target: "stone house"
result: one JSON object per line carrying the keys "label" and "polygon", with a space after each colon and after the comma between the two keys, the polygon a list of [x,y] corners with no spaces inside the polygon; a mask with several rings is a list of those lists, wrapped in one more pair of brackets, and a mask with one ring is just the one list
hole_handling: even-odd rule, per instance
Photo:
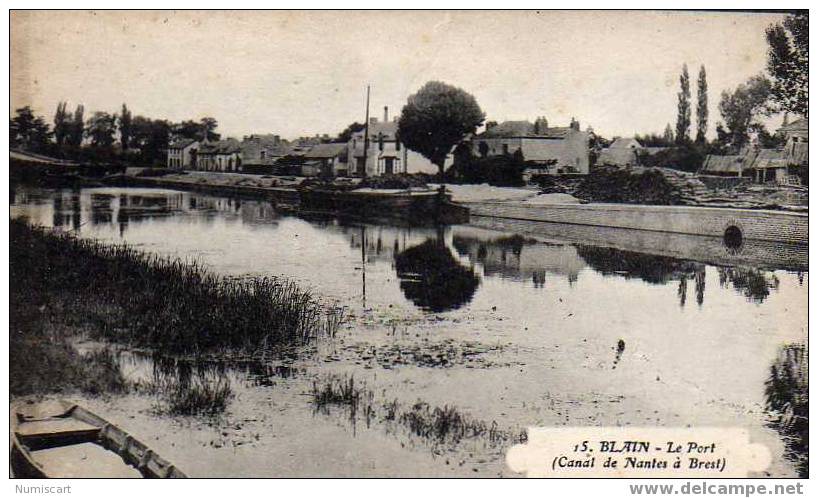
{"label": "stone house", "polygon": [[214,142],[205,142],[201,144],[197,154],[197,165],[195,169],[203,171],[232,172],[237,172],[242,171],[241,145],[236,139],[227,139]]}
{"label": "stone house", "polygon": [[484,132],[477,135],[471,140],[472,153],[479,157],[487,157],[501,155],[512,155],[520,151],[525,160],[543,164],[537,171],[541,174],[588,174],[590,166],[589,132],[580,130],[578,121],[572,120],[570,127],[549,127],[545,118],[538,118],[534,124],[529,121],[508,121],[488,126]]}
{"label": "stone house", "polygon": [[[398,124],[396,118],[389,122],[388,107],[385,106],[383,122],[372,116],[368,125],[368,138],[365,155],[365,130],[361,130],[352,134],[347,146],[348,172],[349,176],[375,176],[385,174],[410,173],[423,173],[434,174],[438,172],[438,167],[422,155],[409,149],[397,139]],[[452,164],[448,159],[447,166]]]}
{"label": "stone house", "polygon": [[170,169],[196,169],[197,159],[197,154],[200,144],[197,140],[191,139],[179,139],[168,145],[167,153],[167,167]]}
{"label": "stone house", "polygon": [[241,160],[242,170],[247,172],[262,173],[272,173],[277,160],[290,154],[290,148],[285,140],[282,140],[279,135],[269,134],[263,135],[251,135],[243,137],[241,144]]}

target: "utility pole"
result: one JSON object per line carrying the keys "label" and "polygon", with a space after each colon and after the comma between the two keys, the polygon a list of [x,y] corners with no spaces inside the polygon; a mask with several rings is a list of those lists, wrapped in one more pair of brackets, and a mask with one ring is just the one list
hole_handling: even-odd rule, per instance
{"label": "utility pole", "polygon": [[371,86],[367,85],[366,111],[365,126],[364,142],[363,167],[362,176],[365,178],[367,175],[367,162],[368,146],[369,116],[370,94],[370,87]]}

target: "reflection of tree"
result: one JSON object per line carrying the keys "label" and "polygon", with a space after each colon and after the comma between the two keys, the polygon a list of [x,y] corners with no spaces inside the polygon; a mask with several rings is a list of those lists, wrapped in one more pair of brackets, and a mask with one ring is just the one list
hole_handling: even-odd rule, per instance
{"label": "reflection of tree", "polygon": [[767,275],[763,272],[758,270],[747,268],[718,268],[720,285],[726,288],[728,283],[732,283],[733,288],[752,301],[759,303],[763,302],[770,294],[770,289],[777,289],[780,281],[774,273]]}
{"label": "reflection of tree", "polygon": [[766,408],[773,418],[771,425],[779,432],[786,447],[785,457],[795,463],[800,478],[808,477],[808,362],[808,352],[804,344],[790,344],[781,348],[778,357],[770,367],[770,375],[765,385]]}
{"label": "reflection of tree", "polygon": [[[693,277],[696,295],[696,301],[699,306],[703,305],[706,280],[706,269],[703,265],[695,269]],[[677,293],[680,300],[680,306],[685,307],[687,296],[687,286],[689,278],[687,274],[682,274],[679,279],[679,285]]]}
{"label": "reflection of tree", "polygon": [[441,242],[430,239],[421,244],[407,249],[395,256],[395,266],[397,274],[401,281],[400,286],[406,297],[422,309],[437,312],[459,308],[471,300],[480,282],[471,269],[464,268],[454,257],[446,246]]}

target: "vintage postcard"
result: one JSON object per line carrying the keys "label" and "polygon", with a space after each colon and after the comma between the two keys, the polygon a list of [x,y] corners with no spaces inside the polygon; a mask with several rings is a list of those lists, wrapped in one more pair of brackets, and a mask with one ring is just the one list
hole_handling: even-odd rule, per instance
{"label": "vintage postcard", "polygon": [[11,476],[204,478],[351,477],[808,478],[808,11],[407,11],[11,10],[10,19],[9,191],[10,277],[9,385]]}

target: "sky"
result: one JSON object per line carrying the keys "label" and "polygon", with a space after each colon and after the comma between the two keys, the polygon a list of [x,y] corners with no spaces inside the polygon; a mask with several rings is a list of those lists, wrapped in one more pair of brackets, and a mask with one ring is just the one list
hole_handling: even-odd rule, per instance
{"label": "sky", "polygon": [[681,66],[688,64],[694,103],[699,66],[706,66],[710,114],[709,136],[714,136],[720,93],[765,70],[766,58],[765,27],[784,18],[781,14],[751,13],[615,11],[459,11],[376,12],[287,11],[14,11],[11,15],[11,110],[29,104],[50,122],[58,101],[84,104],[87,114],[99,110],[116,113],[125,102],[134,114],[177,121],[215,116],[222,134],[239,138],[252,133],[274,133],[286,138],[318,134],[335,135],[353,121],[364,121],[366,86],[371,85],[371,114],[380,118],[386,105],[393,116],[427,80],[441,80],[473,94],[490,121],[519,120],[545,116],[552,126],[567,126],[572,117],[606,137],[663,131],[667,123],[675,124]]}

